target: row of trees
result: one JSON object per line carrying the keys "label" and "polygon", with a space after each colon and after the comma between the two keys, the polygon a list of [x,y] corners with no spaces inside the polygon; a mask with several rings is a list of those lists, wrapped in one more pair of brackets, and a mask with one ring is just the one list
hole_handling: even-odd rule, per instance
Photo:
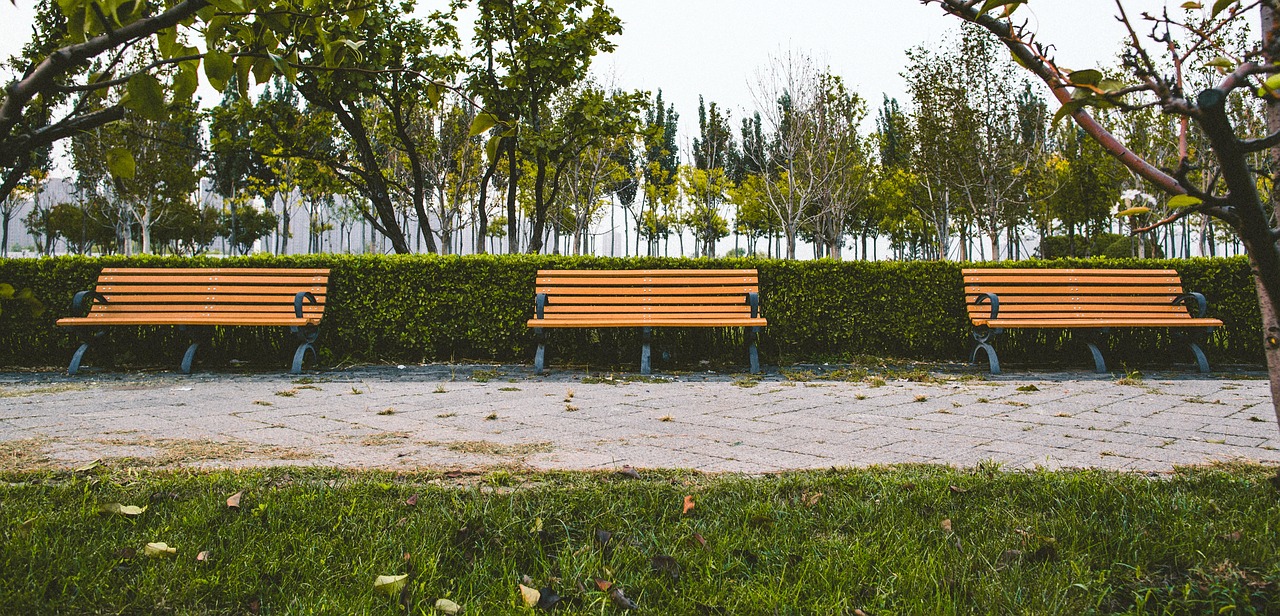
{"label": "row of trees", "polygon": [[[884,244],[895,258],[1017,258],[1028,256],[1025,238],[1038,238],[1041,254],[1214,254],[1223,239],[1206,217],[1160,230],[1156,241],[1132,242],[1113,218],[1119,203],[1139,204],[1160,217],[1159,191],[1112,159],[1076,127],[1052,122],[1047,104],[993,39],[968,26],[941,46],[915,48],[903,73],[911,99],[906,105],[885,97],[868,135],[868,103],[840,78],[799,53],[776,57],[751,82],[757,108],[738,119],[717,103],[700,102],[692,143],[678,144],[679,116],[661,95],[617,90],[589,78],[590,61],[622,27],[600,0],[479,1],[472,56],[463,56],[454,13],[458,7],[415,19],[388,2],[314,15],[326,26],[279,40],[267,58],[212,46],[202,59],[206,78],[224,94],[219,105],[202,114],[190,99],[191,54],[179,26],[122,50],[113,59],[86,63],[86,84],[60,93],[89,92],[74,103],[83,117],[124,105],[120,120],[72,132],[68,154],[75,177],[72,197],[58,204],[40,196],[51,166],[48,147],[36,149],[6,177],[17,177],[0,210],[6,231],[27,196],[24,221],[40,250],[200,253],[221,237],[228,250],[287,252],[300,217],[306,222],[308,251],[360,250],[383,245],[397,252],[532,251],[670,254],[673,238],[678,253],[712,257],[731,234],[734,252],[795,258],[802,242],[812,246],[814,256],[877,258]],[[1177,123],[1148,109],[1141,113],[1101,115],[1100,120],[1148,158],[1176,165]],[[52,43],[73,36],[74,14],[50,3],[41,9],[37,38],[13,67],[31,66]],[[123,67],[134,72],[118,97],[89,87]],[[149,67],[173,81],[170,92],[135,84]],[[1260,122],[1257,107],[1241,103],[1232,109],[1241,122]],[[213,33],[233,27],[213,10],[208,18]],[[261,35],[240,32],[237,41],[262,44]],[[137,105],[148,96],[164,113]],[[1223,33],[1248,41],[1240,28]]]}

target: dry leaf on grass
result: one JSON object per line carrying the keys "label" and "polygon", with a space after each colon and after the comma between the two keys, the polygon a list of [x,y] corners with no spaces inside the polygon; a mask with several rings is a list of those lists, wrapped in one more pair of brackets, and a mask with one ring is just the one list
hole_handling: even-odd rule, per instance
{"label": "dry leaf on grass", "polygon": [[455,602],[448,599],[441,598],[435,602],[434,607],[436,610],[448,615],[453,615],[458,614],[461,610],[461,606]]}
{"label": "dry leaf on grass", "polygon": [[948,533],[952,532],[952,523],[949,518],[941,521],[940,525],[943,530]]}
{"label": "dry leaf on grass", "polygon": [[669,555],[661,555],[650,558],[651,568],[657,572],[666,574],[673,581],[678,580],[680,573],[680,567],[675,558]]}
{"label": "dry leaf on grass", "polygon": [[199,552],[196,557],[196,562],[206,562],[209,560],[210,552],[206,550]]}
{"label": "dry leaf on grass", "polygon": [[539,590],[520,584],[519,588],[522,600],[526,607],[533,607],[537,605],[541,598],[541,594]]}
{"label": "dry leaf on grass", "polygon": [[813,507],[822,498],[823,494],[822,492],[803,492],[800,500],[803,505],[807,507]]}
{"label": "dry leaf on grass", "polygon": [[414,507],[418,502],[419,498],[419,494],[415,494],[405,500],[405,505],[410,507]]}
{"label": "dry leaf on grass", "polygon": [[243,492],[244,491],[240,491],[227,498],[226,503],[227,507],[231,509],[239,509]]}
{"label": "dry leaf on grass", "polygon": [[692,495],[686,495],[684,498],[683,505],[682,514],[687,514],[695,508],[695,504],[694,499]]}
{"label": "dry leaf on grass", "polygon": [[128,516],[136,516],[141,514],[146,510],[146,506],[140,507],[113,502],[102,504],[99,508],[99,513],[104,514],[116,514]]}
{"label": "dry leaf on grass", "polygon": [[374,582],[374,589],[381,591],[389,595],[393,595],[398,594],[405,585],[408,577],[407,573],[402,575],[383,575],[377,576]]}
{"label": "dry leaf on grass", "polygon": [[630,599],[625,596],[620,586],[614,586],[607,594],[616,607],[623,610],[638,609],[638,606]]}
{"label": "dry leaf on grass", "polygon": [[968,490],[954,485],[950,485],[948,490],[952,493],[959,494],[967,492]]}
{"label": "dry leaf on grass", "polygon": [[622,469],[618,471],[618,474],[634,479],[639,479],[640,477],[639,473],[632,466],[628,465],[623,465]]}
{"label": "dry leaf on grass", "polygon": [[162,542],[147,543],[144,547],[144,555],[155,558],[168,557],[176,554],[176,548],[173,548]]}

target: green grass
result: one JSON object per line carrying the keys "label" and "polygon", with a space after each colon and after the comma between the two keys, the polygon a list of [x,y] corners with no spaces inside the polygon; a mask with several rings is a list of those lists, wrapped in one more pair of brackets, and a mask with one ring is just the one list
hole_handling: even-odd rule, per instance
{"label": "green grass", "polygon": [[[89,472],[0,475],[0,611],[5,613],[144,614],[160,613],[403,614],[397,598],[374,592],[375,576],[409,573],[407,614],[430,614],[437,597],[457,601],[467,614],[526,613],[517,585],[524,575],[564,597],[559,613],[620,613],[594,580],[611,581],[649,614],[904,614],[1279,613],[1280,602],[1280,492],[1267,480],[1276,469],[1238,466],[1183,470],[1164,478],[1090,471],[1009,473],[989,467],[967,470],[920,466],[802,473],[754,478],[642,471],[638,480],[619,474],[531,474],[509,470],[474,476],[290,469],[203,473],[139,473],[101,468]],[[99,514],[102,503],[148,506],[139,517]],[[178,551],[169,559],[142,556],[147,542],[164,542]],[[227,508],[226,497],[242,490],[241,509]],[[682,514],[686,495],[692,495],[696,507]]]}

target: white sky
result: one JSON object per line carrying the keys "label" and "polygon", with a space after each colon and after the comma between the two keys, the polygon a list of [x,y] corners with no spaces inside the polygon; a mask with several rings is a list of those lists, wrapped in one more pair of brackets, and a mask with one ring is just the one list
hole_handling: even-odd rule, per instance
{"label": "white sky", "polygon": [[[885,93],[906,103],[900,72],[906,61],[905,50],[920,44],[935,44],[960,22],[934,5],[924,6],[917,0],[610,0],[609,4],[624,21],[624,33],[616,39],[617,51],[597,59],[595,71],[601,78],[627,89],[663,90],[665,99],[674,104],[680,116],[682,138],[687,139],[695,123],[699,94],[731,111],[735,128],[743,110],[754,106],[748,85],[758,68],[765,65],[770,55],[789,50],[802,51],[829,67],[867,100],[873,113]],[[1114,18],[1117,13],[1114,0],[1031,0],[1017,15],[1030,20],[1041,41],[1055,44],[1060,64],[1077,69],[1113,63],[1124,32]],[[18,0],[18,8],[0,0],[0,58],[16,53],[29,36],[33,0]],[[1124,0],[1126,8],[1135,19],[1140,11],[1179,6],[1182,0]],[[216,93],[206,89],[201,92],[209,103],[217,100]],[[442,2],[421,0],[418,6],[428,8]],[[471,33],[464,27],[460,33],[468,41]]]}

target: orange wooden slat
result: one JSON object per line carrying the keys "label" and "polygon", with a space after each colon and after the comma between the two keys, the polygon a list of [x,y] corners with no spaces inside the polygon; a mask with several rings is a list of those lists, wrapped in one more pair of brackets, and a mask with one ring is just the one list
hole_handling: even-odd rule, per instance
{"label": "orange wooden slat", "polygon": [[[1099,304],[1007,304],[1002,303],[999,312],[1002,316],[1007,313],[1026,313],[1056,311],[1093,312],[1111,313],[1120,312],[1171,313],[1188,313],[1184,306],[1168,304],[1119,304],[1115,305]],[[990,304],[977,305],[968,304],[968,312],[975,314],[990,313]]]}
{"label": "orange wooden slat", "polygon": [[143,316],[123,315],[90,316],[79,318],[65,318],[57,320],[57,325],[87,325],[96,326],[119,325],[172,325],[249,326],[287,326],[318,325],[320,321],[319,317],[298,319],[294,318],[272,317],[251,318],[242,316],[202,315],[194,314],[181,316],[169,315],[147,315]]}
{"label": "orange wooden slat", "polygon": [[[110,293],[105,295],[110,303],[114,304],[167,303],[172,304],[195,303],[261,304],[285,303],[292,305],[294,296],[281,294],[260,295],[192,293],[188,294],[128,294]],[[326,297],[324,292],[313,294],[317,301],[316,305],[324,306]],[[308,301],[304,303],[311,305]]]}
{"label": "orange wooden slat", "polygon": [[[156,304],[152,305],[144,304],[116,305],[110,304],[95,304],[92,313],[116,314],[127,313],[168,313],[211,312],[257,314],[296,314],[293,305],[243,305],[209,304],[193,304],[171,305]],[[303,309],[304,314],[323,314],[324,306],[317,306],[305,305]]]}
{"label": "orange wooden slat", "polygon": [[758,276],[757,269],[671,269],[669,270],[538,270],[537,277],[547,277],[551,276],[568,278],[579,277],[607,277],[612,278],[672,276],[676,277],[691,276]]}
{"label": "orange wooden slat", "polygon": [[632,316],[612,319],[568,319],[564,318],[546,319],[530,319],[527,323],[529,327],[563,328],[568,327],[591,328],[626,327],[639,327],[643,326],[658,327],[664,326],[679,327],[722,327],[767,326],[767,319],[759,318],[754,319],[746,318],[731,319],[717,318],[698,319],[686,318],[666,318],[656,314],[652,319]]}
{"label": "orange wooden slat", "polygon": [[232,275],[215,275],[201,276],[195,275],[173,276],[155,276],[124,274],[120,275],[101,275],[98,280],[100,284],[120,284],[127,283],[157,285],[170,284],[226,284],[249,285],[322,285],[327,283],[327,276],[254,276]]}
{"label": "orange wooden slat", "polygon": [[135,273],[183,275],[205,273],[263,275],[295,274],[300,275],[329,275],[330,269],[326,268],[166,268],[113,268],[109,267],[101,269],[102,273],[116,274],[129,273]]}
{"label": "orange wooden slat", "polygon": [[638,286],[695,285],[758,285],[758,279],[753,276],[740,276],[736,277],[722,276],[712,277],[639,277],[622,279],[605,277],[576,277],[570,278],[538,277],[536,283],[540,286],[565,286],[592,285],[627,288]]}
{"label": "orange wooden slat", "polygon": [[740,304],[745,305],[745,294],[702,296],[667,296],[663,297],[641,296],[551,296],[547,305],[653,305],[657,304],[676,305],[731,305]]}
{"label": "orange wooden slat", "polygon": [[677,305],[631,305],[619,306],[597,305],[559,305],[549,304],[544,309],[545,314],[609,313],[686,313],[693,314],[704,313],[729,314],[750,312],[750,307],[744,304],[740,305],[719,305],[699,306]]}
{"label": "orange wooden slat", "polygon": [[305,291],[314,293],[326,293],[326,287],[317,285],[275,286],[262,286],[227,284],[214,284],[196,285],[192,284],[174,285],[100,284],[95,289],[104,295],[119,294],[130,294],[134,295],[147,294],[223,293],[294,296],[297,292]]}
{"label": "orange wooden slat", "polygon": [[757,286],[701,286],[671,287],[637,287],[538,287],[535,292],[548,294],[554,302],[556,295],[580,295],[607,296],[615,295],[628,296],[661,296],[726,295],[735,294],[743,296],[745,302],[746,293],[757,292]]}
{"label": "orange wooden slat", "polygon": [[1110,327],[1198,327],[1221,326],[1222,322],[1217,319],[1206,318],[1158,319],[1100,318],[1094,319],[1050,319],[1032,320],[998,318],[994,320],[977,320],[974,324],[986,324],[992,327],[1015,328],[1087,328]]}
{"label": "orange wooden slat", "polygon": [[988,276],[966,278],[966,284],[983,285],[1006,284],[1012,286],[1056,285],[1068,283],[1079,284],[1100,284],[1125,285],[1129,284],[1144,285],[1175,285],[1180,284],[1180,279],[1176,276],[1158,276],[1142,277],[1120,276],[1100,276],[1092,277],[1078,276],[1044,277]]}
{"label": "orange wooden slat", "polygon": [[1178,276],[1177,270],[1168,269],[1085,269],[1063,268],[965,268],[961,270],[965,276],[996,275],[1051,275],[1055,274],[1070,275],[1123,275],[1146,276]]}
{"label": "orange wooden slat", "polygon": [[[1077,304],[1170,304],[1177,294],[1162,294],[1138,296],[1102,295],[1095,296],[1087,295],[1058,296],[1048,295],[1018,295],[998,294],[1002,309],[1007,305],[1032,304],[1060,304],[1064,303]],[[971,304],[979,295],[969,295],[967,303]],[[988,302],[980,305],[989,306]]]}
{"label": "orange wooden slat", "polygon": [[966,287],[966,294],[971,295],[983,293],[994,293],[998,295],[1020,294],[1025,295],[1118,295],[1161,294],[1179,295],[1182,291],[1180,286],[1155,285],[1147,286],[1128,285],[1124,286],[1093,286],[1073,284],[1065,285],[1055,286],[1025,286],[1011,287],[1007,285],[997,286],[984,286],[974,285]]}

